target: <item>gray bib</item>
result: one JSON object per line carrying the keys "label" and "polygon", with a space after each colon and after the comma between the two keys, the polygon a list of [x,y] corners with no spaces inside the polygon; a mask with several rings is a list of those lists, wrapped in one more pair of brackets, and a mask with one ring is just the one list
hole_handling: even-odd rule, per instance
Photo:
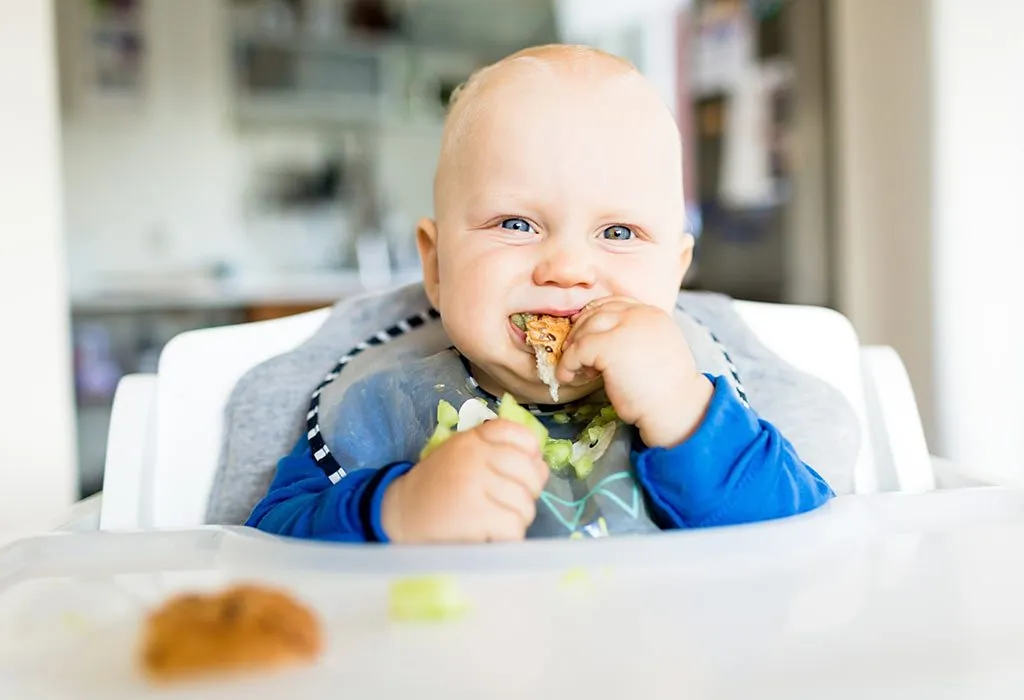
{"label": "gray bib", "polygon": [[[444,398],[458,408],[463,400],[481,396],[456,354],[448,350],[450,343],[440,322],[426,312],[430,307],[419,284],[339,303],[321,329],[303,345],[252,370],[239,382],[227,407],[225,441],[208,508],[208,522],[234,524],[243,522],[269,486],[277,460],[316,424],[319,432],[310,440],[316,454],[329,455],[326,469],[377,468],[396,461],[414,461],[433,428],[438,399]],[[702,371],[727,378],[741,398],[784,433],[804,460],[823,476],[838,494],[851,492],[860,431],[852,409],[836,388],[793,368],[769,351],[731,309],[731,299],[717,295],[683,292],[675,316]],[[614,442],[586,479],[554,476],[540,504],[531,536],[598,535],[604,533],[646,532],[654,529],[628,464],[633,429],[619,429]],[[571,433],[580,427],[547,423],[553,432]],[[317,395],[317,413],[310,411],[310,395]],[[407,322],[410,318],[422,319],[414,328]]]}

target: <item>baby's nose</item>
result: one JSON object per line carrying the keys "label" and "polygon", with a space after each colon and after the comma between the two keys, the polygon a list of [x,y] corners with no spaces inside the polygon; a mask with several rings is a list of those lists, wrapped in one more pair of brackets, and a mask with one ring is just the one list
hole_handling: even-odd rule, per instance
{"label": "baby's nose", "polygon": [[569,246],[552,242],[543,245],[544,249],[534,271],[534,283],[541,286],[549,285],[562,287],[593,286],[596,280],[596,272],[591,253],[586,246]]}

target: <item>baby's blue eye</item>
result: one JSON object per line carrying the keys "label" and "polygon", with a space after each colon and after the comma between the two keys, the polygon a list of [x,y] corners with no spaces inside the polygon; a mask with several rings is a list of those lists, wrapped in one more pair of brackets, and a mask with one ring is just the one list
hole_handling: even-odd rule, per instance
{"label": "baby's blue eye", "polygon": [[635,235],[631,229],[625,226],[618,225],[614,225],[607,228],[603,231],[603,236],[605,240],[622,241],[631,240]]}
{"label": "baby's blue eye", "polygon": [[529,233],[533,230],[531,225],[523,219],[519,218],[509,218],[511,219],[506,219],[501,222],[501,227],[505,229],[525,233]]}

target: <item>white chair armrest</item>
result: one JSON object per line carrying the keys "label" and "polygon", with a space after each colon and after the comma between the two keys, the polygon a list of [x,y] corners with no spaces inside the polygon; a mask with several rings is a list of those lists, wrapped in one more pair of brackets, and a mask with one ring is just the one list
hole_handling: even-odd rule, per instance
{"label": "white chair armrest", "polygon": [[932,467],[938,489],[974,488],[983,487],[1010,487],[1021,488],[1021,484],[997,475],[967,469],[946,459],[932,456]]}
{"label": "white chair armrest", "polygon": [[869,426],[879,472],[879,482],[884,490],[892,489],[904,492],[921,492],[934,490],[936,485],[931,460],[912,387],[904,366],[898,354],[893,348],[885,346],[865,346],[861,352]]}
{"label": "white chair armrest", "polygon": [[100,517],[102,506],[102,493],[97,493],[73,504],[67,512],[58,522],[54,529],[58,531],[73,532],[89,532],[98,530],[100,525]]}
{"label": "white chair armrest", "polygon": [[104,530],[119,529],[135,529],[142,526],[141,515],[147,503],[144,491],[152,459],[151,451],[155,425],[155,415],[157,376],[153,374],[131,374],[122,378],[118,385],[113,402],[105,463],[103,496],[99,527]]}

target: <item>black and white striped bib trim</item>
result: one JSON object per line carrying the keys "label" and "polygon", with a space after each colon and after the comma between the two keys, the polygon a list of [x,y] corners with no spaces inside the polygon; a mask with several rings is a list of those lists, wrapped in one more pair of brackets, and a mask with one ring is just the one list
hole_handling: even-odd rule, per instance
{"label": "black and white striped bib trim", "polygon": [[332,383],[351,360],[370,348],[384,345],[412,330],[420,327],[431,321],[441,317],[435,309],[429,309],[399,322],[378,333],[357,345],[350,351],[341,357],[316,388],[312,395],[307,416],[307,437],[314,460],[325,473],[332,483],[336,483],[346,475],[346,471],[338,464],[324,440],[320,427],[319,415],[320,411],[320,396],[325,387]]}
{"label": "black and white striped bib trim", "polygon": [[744,406],[750,407],[746,392],[740,379],[738,369],[726,348],[713,331],[695,315],[688,311],[681,305],[677,304],[677,308],[687,314],[699,325],[707,331],[711,339],[715,345],[722,354],[733,381],[737,394]]}
{"label": "black and white striped bib trim", "polygon": [[[340,358],[312,393],[308,412],[306,417],[307,437],[314,460],[333,483],[338,483],[347,473],[334,457],[323,437],[320,425],[320,398],[322,391],[336,379],[351,360],[370,348],[384,345],[410,331],[440,318],[440,314],[432,308],[400,321],[360,343]],[[711,329],[690,313],[695,321],[705,329],[722,354],[735,385],[736,392],[744,405],[750,406],[736,366],[725,347]],[[564,409],[566,405],[526,404],[524,408],[537,415],[548,415]],[[473,377],[467,359],[459,353],[459,357],[466,367],[468,380],[471,387],[495,403],[498,399],[483,389]],[[689,313],[679,305],[680,310]]]}

